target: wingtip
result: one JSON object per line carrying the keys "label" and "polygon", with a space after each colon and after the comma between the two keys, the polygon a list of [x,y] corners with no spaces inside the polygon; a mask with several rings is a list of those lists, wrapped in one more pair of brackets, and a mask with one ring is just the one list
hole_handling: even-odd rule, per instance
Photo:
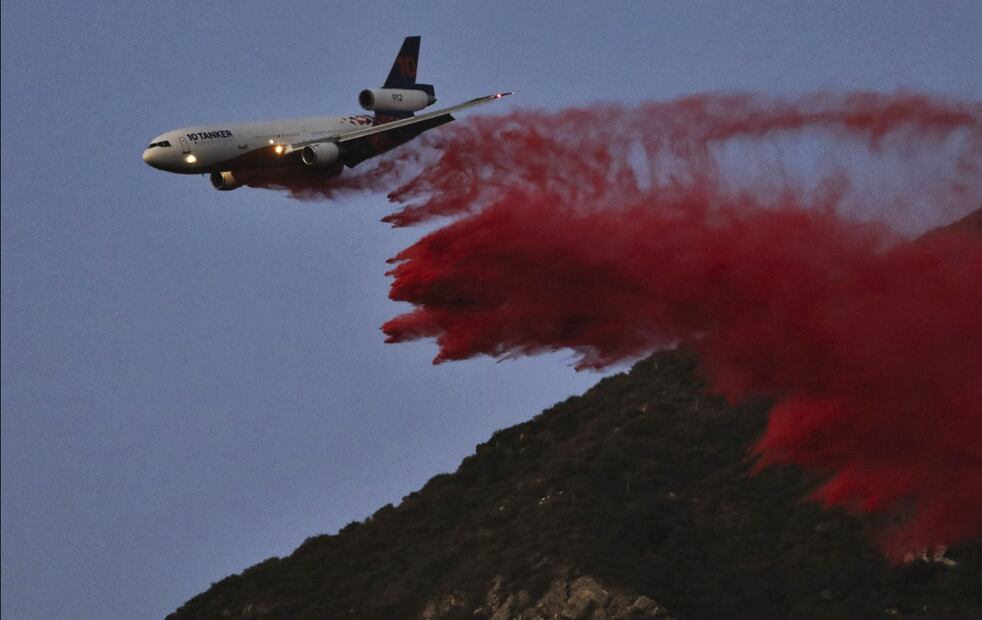
{"label": "wingtip", "polygon": [[507,96],[513,95],[515,93],[508,91],[510,92],[501,92],[494,95],[493,96],[494,99],[499,99],[504,97]]}

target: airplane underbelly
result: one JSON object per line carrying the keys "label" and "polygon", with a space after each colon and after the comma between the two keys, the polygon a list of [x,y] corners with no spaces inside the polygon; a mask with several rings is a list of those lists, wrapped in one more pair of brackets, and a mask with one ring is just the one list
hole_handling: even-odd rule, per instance
{"label": "airplane underbelly", "polygon": [[303,165],[300,159],[300,151],[295,151],[285,155],[280,155],[275,152],[275,147],[271,145],[249,149],[239,149],[229,157],[229,153],[224,153],[225,157],[209,166],[207,172],[252,169],[287,167],[302,167]]}

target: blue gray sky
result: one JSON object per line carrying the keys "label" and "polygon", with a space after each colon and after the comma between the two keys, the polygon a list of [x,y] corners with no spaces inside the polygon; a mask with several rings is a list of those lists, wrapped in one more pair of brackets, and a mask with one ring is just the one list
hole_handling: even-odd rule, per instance
{"label": "blue gray sky", "polygon": [[357,112],[358,90],[381,83],[404,35],[423,35],[419,79],[436,84],[442,105],[505,89],[519,93],[484,115],[519,105],[553,109],[599,101],[632,102],[735,89],[787,95],[821,89],[916,90],[982,100],[982,2],[874,2],[444,3],[218,2],[212,3],[22,2],[2,1],[2,612],[3,618],[159,618],[221,578],[273,555],[286,555],[310,535],[330,533],[417,488],[436,473],[452,470],[485,437],[595,383],[597,375],[574,372],[565,353],[500,363],[486,358],[432,367],[433,344],[384,345],[379,325],[406,308],[387,300],[386,259],[419,237],[421,230],[391,230],[377,221],[389,211],[383,195],[367,195],[336,202],[303,203],[260,190],[212,191],[206,178],[169,175],[146,167],[139,156],[150,139],[166,129],[198,123]]}

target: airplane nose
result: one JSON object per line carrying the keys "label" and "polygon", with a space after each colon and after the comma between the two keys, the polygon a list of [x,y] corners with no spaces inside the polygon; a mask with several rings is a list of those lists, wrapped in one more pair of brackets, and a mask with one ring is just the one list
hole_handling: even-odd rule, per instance
{"label": "airplane nose", "polygon": [[161,163],[159,149],[145,149],[142,156],[144,162],[150,166],[157,169],[161,169]]}

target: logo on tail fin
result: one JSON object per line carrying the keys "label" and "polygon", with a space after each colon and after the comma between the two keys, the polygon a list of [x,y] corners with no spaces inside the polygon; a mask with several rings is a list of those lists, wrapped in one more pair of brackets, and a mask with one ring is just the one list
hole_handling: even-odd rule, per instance
{"label": "logo on tail fin", "polygon": [[396,64],[398,65],[400,74],[402,77],[411,79],[415,82],[417,71],[417,59],[410,56],[401,56],[396,59]]}

